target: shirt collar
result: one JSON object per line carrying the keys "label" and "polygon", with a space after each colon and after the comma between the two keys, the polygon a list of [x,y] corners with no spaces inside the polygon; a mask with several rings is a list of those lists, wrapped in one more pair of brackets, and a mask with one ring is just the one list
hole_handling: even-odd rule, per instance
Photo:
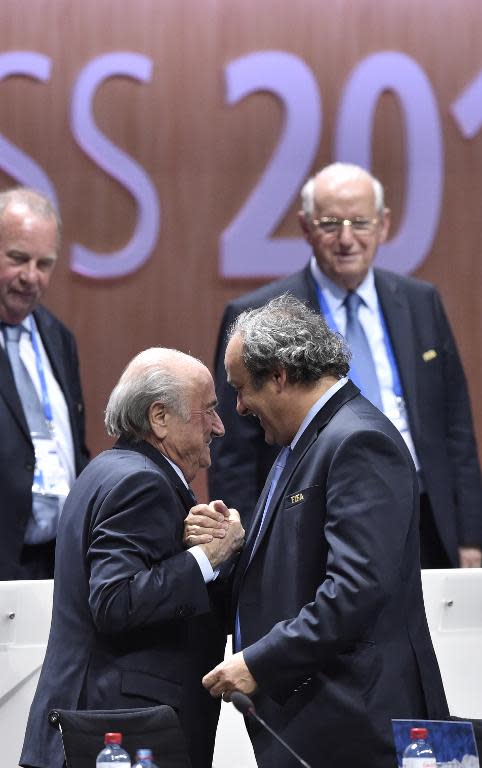
{"label": "shirt collar", "polygon": [[[314,255],[311,255],[310,268],[314,280],[318,284],[322,291],[331,313],[334,315],[343,303],[347,294],[346,290],[336,284],[322,272],[318,264]],[[378,308],[378,300],[375,285],[373,268],[370,268],[365,278],[356,290],[357,294],[361,297],[365,305],[373,312],[377,312]]]}
{"label": "shirt collar", "polygon": [[186,487],[187,488],[189,488],[189,484],[184,476],[182,472],[177,465],[167,457],[165,453],[161,454],[164,456],[165,460],[169,462],[175,473],[179,476]]}
{"label": "shirt collar", "polygon": [[[18,324],[24,331],[28,333],[29,339],[33,328],[37,330],[33,314],[29,314],[22,322]],[[4,323],[3,320],[0,324],[0,344],[4,347],[5,339],[5,335],[4,326],[10,324]]]}
{"label": "shirt collar", "polygon": [[291,442],[290,447],[293,450],[296,444],[301,437],[303,433],[308,426],[321,409],[338,390],[347,383],[348,379],[347,377],[343,377],[333,385],[315,402],[306,415],[301,424],[295,436]]}
{"label": "shirt collar", "polygon": [[185,487],[189,489],[189,485],[186,480],[180,468],[164,454],[162,454],[164,458],[170,464],[185,486]]}

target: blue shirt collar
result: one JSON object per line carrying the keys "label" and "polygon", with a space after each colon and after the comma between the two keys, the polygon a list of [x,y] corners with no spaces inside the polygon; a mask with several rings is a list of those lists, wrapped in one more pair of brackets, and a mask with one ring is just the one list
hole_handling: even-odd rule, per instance
{"label": "blue shirt collar", "polygon": [[293,450],[301,436],[313,419],[333,395],[347,383],[348,379],[347,377],[343,377],[333,385],[315,402],[306,415],[301,424],[296,434],[291,442],[290,447]]}
{"label": "blue shirt collar", "polygon": [[[323,273],[318,264],[313,254],[310,261],[310,270],[313,278],[322,290],[330,311],[334,316],[344,301],[347,294],[346,290],[336,284]],[[356,291],[360,296],[367,307],[373,312],[377,312],[378,308],[378,297],[376,292],[373,268],[370,268],[362,283],[357,287]]]}

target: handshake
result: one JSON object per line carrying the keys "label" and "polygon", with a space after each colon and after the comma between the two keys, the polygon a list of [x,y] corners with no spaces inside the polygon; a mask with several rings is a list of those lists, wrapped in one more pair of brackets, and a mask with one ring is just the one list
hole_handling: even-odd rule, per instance
{"label": "handshake", "polygon": [[192,508],[185,520],[183,541],[186,547],[200,545],[214,569],[226,561],[243,546],[245,532],[241,524],[238,511],[233,508],[227,508],[223,501],[218,500],[205,504],[198,504]]}

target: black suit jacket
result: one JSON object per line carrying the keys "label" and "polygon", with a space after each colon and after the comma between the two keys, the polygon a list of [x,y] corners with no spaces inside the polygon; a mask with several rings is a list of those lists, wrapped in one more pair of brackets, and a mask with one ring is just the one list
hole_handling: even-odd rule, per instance
{"label": "black suit jacket", "polygon": [[[0,347],[0,524],[1,528],[0,545],[0,581],[21,578],[20,556],[24,541],[25,531],[32,507],[32,484],[35,459],[33,446],[6,352]],[[43,307],[38,307],[33,313],[54,373],[64,394],[68,410],[73,440],[76,472],[80,472],[89,460],[89,453],[85,443],[84,406],[81,388],[77,350],[73,334],[53,315]]]}
{"label": "black suit jacket", "polygon": [[208,615],[206,629],[201,626],[201,618],[211,610],[210,596],[195,558],[182,547],[183,521],[194,499],[168,462],[148,443],[131,444],[120,440],[113,449],[102,453],[91,462],[77,480],[64,506],[58,531],[52,622],[45,659],[30,714],[20,763],[41,768],[63,768],[63,756],[60,737],[46,722],[49,709],[112,709],[144,707],[159,704],[170,704],[179,714],[189,744],[193,768],[208,768],[211,764],[218,705],[201,686],[201,676],[220,660],[205,653],[205,634],[210,633],[213,647],[217,641]]}
{"label": "black suit jacket", "polygon": [[[482,487],[467,386],[457,348],[439,294],[433,286],[423,281],[375,269],[375,285],[390,335],[404,391],[411,433],[422,470],[425,488],[430,500],[437,530],[452,565],[458,566],[457,546],[482,546]],[[227,305],[221,325],[215,359],[216,390],[219,400],[219,411],[226,429],[226,436],[212,445],[212,464],[209,474],[210,498],[223,498],[227,504],[239,508],[246,526],[277,451],[264,443],[264,436],[257,420],[250,418],[240,418],[235,411],[235,394],[227,382],[224,367],[225,338],[227,329],[237,315],[246,309],[260,307],[274,297],[286,292],[293,294],[314,309],[319,310],[314,282],[308,266],[303,270],[236,299]]]}
{"label": "black suit jacket", "polygon": [[[392,768],[395,760],[390,718],[444,718],[449,714],[424,612],[418,550],[418,482],[412,459],[397,429],[348,382],[327,402],[302,435],[276,487],[260,536],[256,539],[258,525],[270,483],[268,479],[255,512],[252,531],[236,569],[234,581],[234,606],[238,605],[244,658],[259,687],[253,698],[259,714],[314,768],[353,764],[365,768]],[[255,723],[250,732],[260,768],[293,768],[297,764]]]}

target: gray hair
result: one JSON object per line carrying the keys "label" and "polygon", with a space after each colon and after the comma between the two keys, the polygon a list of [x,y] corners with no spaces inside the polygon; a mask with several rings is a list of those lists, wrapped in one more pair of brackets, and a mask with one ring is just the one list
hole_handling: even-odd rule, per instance
{"label": "gray hair", "polygon": [[385,206],[384,195],[384,190],[380,181],[360,166],[349,163],[335,162],[325,167],[309,179],[302,188],[301,193],[301,197],[302,209],[306,216],[312,217],[315,212],[314,197],[315,185],[317,180],[326,176],[334,176],[339,180],[350,180],[361,174],[365,175],[370,178],[373,186],[375,205],[376,210],[379,215],[383,214]]}
{"label": "gray hair", "polygon": [[44,219],[54,218],[56,222],[58,244],[60,245],[62,230],[62,223],[60,215],[58,211],[47,197],[33,188],[23,187],[18,186],[6,189],[0,192],[0,223],[7,208],[14,204],[22,204],[32,213]]}
{"label": "gray hair", "polygon": [[165,406],[166,410],[177,415],[185,421],[190,419],[190,408],[187,395],[191,388],[189,377],[182,371],[182,366],[178,366],[176,372],[174,363],[184,363],[195,361],[192,357],[176,350],[158,347],[148,349],[138,354],[125,368],[107,403],[105,414],[105,424],[108,435],[118,437],[123,436],[139,442],[150,434],[149,409],[154,402],[159,401]]}
{"label": "gray hair", "polygon": [[311,384],[328,375],[340,378],[348,374],[351,354],[342,336],[330,330],[322,316],[309,308],[300,300],[286,293],[270,301],[261,308],[248,310],[239,315],[228,331],[228,340],[238,333],[243,342],[243,361],[250,374],[253,385],[257,389],[261,388],[267,377],[275,370],[283,367],[290,383]]}

